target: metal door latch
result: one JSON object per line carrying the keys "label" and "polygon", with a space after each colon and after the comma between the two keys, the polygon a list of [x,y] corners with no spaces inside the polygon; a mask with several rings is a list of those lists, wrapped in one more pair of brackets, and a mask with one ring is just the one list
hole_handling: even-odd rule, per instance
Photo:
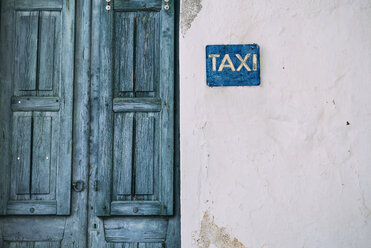
{"label": "metal door latch", "polygon": [[74,191],[77,192],[82,192],[85,188],[85,183],[83,181],[79,180],[80,181],[73,182],[72,185]]}

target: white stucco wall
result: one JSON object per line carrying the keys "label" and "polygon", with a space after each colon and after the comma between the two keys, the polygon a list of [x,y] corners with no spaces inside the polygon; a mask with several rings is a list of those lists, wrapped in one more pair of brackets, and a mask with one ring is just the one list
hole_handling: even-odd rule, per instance
{"label": "white stucco wall", "polygon": [[[181,164],[182,248],[198,247],[306,248],[349,248],[371,248],[371,0],[350,1],[344,0],[280,0],[181,0],[180,66]],[[211,88],[206,85],[205,46],[209,44],[260,44],[261,54],[261,87],[233,87]]]}

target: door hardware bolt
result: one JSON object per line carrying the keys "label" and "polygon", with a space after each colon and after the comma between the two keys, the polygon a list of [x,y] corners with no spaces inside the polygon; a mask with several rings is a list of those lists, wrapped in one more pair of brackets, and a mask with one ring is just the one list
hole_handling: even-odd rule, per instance
{"label": "door hardware bolt", "polygon": [[105,8],[108,12],[109,14],[109,12],[111,9],[111,8],[110,4],[111,0],[106,0],[107,4]]}
{"label": "door hardware bolt", "polygon": [[165,2],[164,10],[165,9],[167,12],[170,8],[169,3],[169,0],[164,0]]}
{"label": "door hardware bolt", "polygon": [[82,192],[85,188],[85,183],[82,181],[80,180],[72,183],[72,187],[75,192]]}
{"label": "door hardware bolt", "polygon": [[94,183],[94,190],[97,191],[98,191],[98,180],[95,180]]}

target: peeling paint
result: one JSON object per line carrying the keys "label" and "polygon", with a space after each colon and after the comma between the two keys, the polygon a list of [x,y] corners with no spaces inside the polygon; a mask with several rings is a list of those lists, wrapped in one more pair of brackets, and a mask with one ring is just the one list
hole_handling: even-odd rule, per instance
{"label": "peeling paint", "polygon": [[181,10],[181,30],[183,37],[184,37],[186,33],[191,27],[192,23],[195,19],[202,8],[202,3],[201,5],[202,0],[184,0],[182,1]]}
{"label": "peeling paint", "polygon": [[228,234],[225,227],[220,227],[214,223],[214,217],[211,217],[208,212],[205,212],[201,223],[201,227],[198,239],[196,241],[199,248],[214,248],[212,247],[219,248],[246,248],[238,239],[234,237],[232,238],[230,234]]}

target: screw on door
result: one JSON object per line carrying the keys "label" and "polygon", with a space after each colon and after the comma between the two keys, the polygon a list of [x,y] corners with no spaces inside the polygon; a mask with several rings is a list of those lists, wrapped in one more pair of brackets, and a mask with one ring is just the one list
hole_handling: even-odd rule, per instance
{"label": "screw on door", "polygon": [[107,5],[106,6],[105,8],[108,12],[108,14],[111,9],[111,5],[110,7],[111,0],[106,0]]}
{"label": "screw on door", "polygon": [[165,9],[167,12],[170,8],[169,3],[169,0],[164,0],[165,2],[164,10]]}

